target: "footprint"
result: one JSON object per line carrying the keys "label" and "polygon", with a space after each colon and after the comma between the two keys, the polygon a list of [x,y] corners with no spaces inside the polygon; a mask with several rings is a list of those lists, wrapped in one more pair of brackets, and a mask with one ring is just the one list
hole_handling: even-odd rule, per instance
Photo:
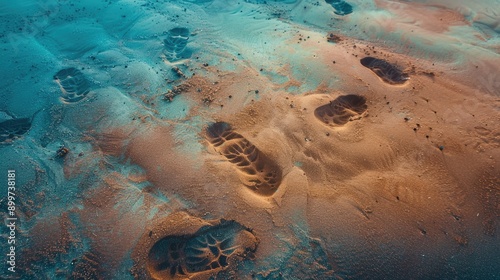
{"label": "footprint", "polygon": [[343,125],[352,120],[356,118],[360,118],[365,111],[367,110],[366,99],[365,97],[358,95],[343,95],[338,97],[334,100],[327,104],[321,106],[315,109],[314,113],[317,118],[323,122],[327,124],[332,123],[338,125]]}
{"label": "footprint", "polygon": [[365,57],[360,60],[361,64],[371,70],[377,75],[385,82],[392,85],[399,84],[404,84],[409,78],[408,74],[403,72],[388,62],[384,60],[379,59],[372,57]]}
{"label": "footprint", "polygon": [[208,127],[206,131],[206,135],[209,142],[214,146],[217,151],[226,157],[228,161],[234,164],[242,173],[242,183],[252,190],[257,194],[264,196],[270,196],[274,194],[280,185],[282,178],[282,172],[278,165],[255,147],[254,145],[241,135],[235,132],[228,123],[222,122],[216,122]]}
{"label": "footprint", "polygon": [[12,119],[4,121],[0,123],[0,144],[9,144],[16,139],[20,137],[31,129],[32,118],[18,118],[16,119]]}
{"label": "footprint", "polygon": [[335,10],[335,14],[343,16],[349,14],[353,12],[353,10],[352,5],[342,0],[325,0],[325,2],[331,5]]}
{"label": "footprint", "polygon": [[61,98],[63,102],[70,103],[74,103],[79,101],[83,99],[88,94],[90,90],[90,86],[88,81],[85,77],[83,73],[77,69],[72,67],[61,70],[55,74],[54,79],[59,85],[62,92]]}
{"label": "footprint", "polygon": [[186,48],[190,34],[188,28],[178,27],[170,30],[167,37],[164,41],[164,53],[168,61],[172,62],[186,58],[190,57],[190,53],[187,52]]}
{"label": "footprint", "polygon": [[254,234],[247,228],[235,221],[231,221],[221,220],[219,224],[204,226],[192,235],[174,236],[167,236],[155,243],[149,252],[148,259],[148,268],[151,275],[155,276],[159,276],[163,279],[172,279],[178,277],[192,277],[200,273],[216,273],[227,268],[232,263],[236,261],[236,257],[248,258],[256,250],[258,242]]}

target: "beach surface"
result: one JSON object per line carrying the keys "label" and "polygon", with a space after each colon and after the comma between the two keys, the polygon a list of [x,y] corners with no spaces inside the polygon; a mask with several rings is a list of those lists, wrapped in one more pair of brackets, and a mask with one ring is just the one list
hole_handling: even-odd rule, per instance
{"label": "beach surface", "polygon": [[[7,256],[0,274],[7,279],[500,279],[500,1],[361,1],[256,0],[238,1],[208,0],[158,1],[22,1],[0,4],[0,76],[0,169],[7,182],[7,170],[16,171],[15,214],[8,213],[8,195],[0,197],[4,220],[15,217],[15,272],[8,270]],[[13,230],[3,226],[1,247],[3,256],[13,250],[7,241]]]}

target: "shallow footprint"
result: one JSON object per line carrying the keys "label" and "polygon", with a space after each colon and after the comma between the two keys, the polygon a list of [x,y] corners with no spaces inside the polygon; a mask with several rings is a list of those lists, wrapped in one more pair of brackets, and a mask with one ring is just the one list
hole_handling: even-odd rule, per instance
{"label": "shallow footprint", "polygon": [[71,68],[62,69],[54,75],[54,79],[59,85],[62,92],[61,98],[64,102],[69,103],[74,103],[79,101],[83,99],[88,94],[90,90],[90,86],[88,81],[82,72],[75,68],[71,67]]}
{"label": "shallow footprint", "polygon": [[24,134],[31,128],[32,118],[19,118],[17,119],[12,119],[4,121],[0,123],[0,144],[9,144],[17,138],[21,137]]}
{"label": "shallow footprint", "polygon": [[190,56],[187,52],[186,48],[190,34],[188,28],[178,27],[169,30],[167,38],[164,41],[164,53],[168,61],[172,62],[186,58]]}
{"label": "shallow footprint", "polygon": [[366,98],[359,95],[343,95],[338,97],[334,100],[327,104],[321,106],[315,109],[314,113],[317,118],[323,122],[327,124],[332,123],[338,125],[343,125],[357,117],[361,117],[363,113],[367,111]]}
{"label": "shallow footprint", "polygon": [[409,78],[408,74],[403,72],[388,62],[384,60],[379,59],[372,57],[365,57],[360,60],[361,64],[371,70],[377,75],[385,82],[389,84],[404,84]]}
{"label": "shallow footprint", "polygon": [[325,2],[331,5],[335,10],[335,14],[343,16],[349,14],[353,12],[353,10],[352,5],[342,0],[325,0]]}
{"label": "shallow footprint", "polygon": [[235,221],[231,221],[221,220],[219,224],[201,227],[197,232],[192,235],[176,236],[167,236],[159,240],[151,249],[148,256],[148,268],[151,274],[155,276],[159,276],[163,279],[173,279],[179,277],[191,277],[200,273],[216,273],[227,268],[234,261],[237,256],[247,258],[249,254],[255,252],[258,242],[254,234],[247,228]]}
{"label": "shallow footprint", "polygon": [[235,132],[228,123],[222,122],[217,122],[207,127],[206,134],[208,140],[216,149],[220,153],[226,157],[228,161],[234,164],[244,175],[242,178],[243,183],[257,194],[264,196],[270,196],[274,194],[280,185],[282,178],[282,172],[278,165],[259,150],[243,136]]}

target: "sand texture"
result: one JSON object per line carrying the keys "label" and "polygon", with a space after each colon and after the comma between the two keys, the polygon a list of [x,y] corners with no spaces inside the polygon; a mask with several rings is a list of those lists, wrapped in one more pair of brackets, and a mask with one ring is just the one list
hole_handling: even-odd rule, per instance
{"label": "sand texture", "polygon": [[[0,172],[16,171],[16,272],[1,270],[1,279],[457,279],[500,279],[500,6],[497,0],[469,2],[465,1],[259,0],[233,1],[214,0],[186,1],[24,1],[0,4],[1,77],[0,140]],[[10,233],[5,226],[1,248],[4,257],[10,249],[7,240]],[[7,209],[7,195],[0,197],[1,209]]]}

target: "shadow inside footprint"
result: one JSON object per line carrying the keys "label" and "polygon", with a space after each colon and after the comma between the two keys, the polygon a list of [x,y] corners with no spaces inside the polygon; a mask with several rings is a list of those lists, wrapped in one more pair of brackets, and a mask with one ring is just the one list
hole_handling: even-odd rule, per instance
{"label": "shadow inside footprint", "polygon": [[65,102],[70,103],[74,103],[79,101],[83,99],[88,94],[90,90],[90,86],[88,81],[82,72],[75,68],[72,67],[61,70],[55,74],[54,79],[59,85],[61,89],[62,93],[61,99]]}
{"label": "shadow inside footprint", "polygon": [[0,123],[0,144],[8,144],[17,138],[18,138],[27,132],[31,128],[32,118],[19,118],[17,119],[13,119],[4,121]]}
{"label": "shadow inside footprint", "polygon": [[321,106],[315,109],[314,113],[317,118],[323,122],[327,124],[332,123],[338,125],[343,125],[357,117],[361,117],[363,113],[367,110],[366,99],[365,97],[358,95],[343,95],[338,97],[334,100],[327,104]]}
{"label": "shadow inside footprint", "polygon": [[371,70],[377,75],[385,82],[389,84],[404,84],[409,78],[408,74],[403,72],[388,62],[384,60],[379,59],[372,57],[365,57],[360,60],[361,64]]}
{"label": "shadow inside footprint", "polygon": [[167,37],[164,41],[164,53],[168,61],[172,62],[186,58],[190,57],[190,53],[186,49],[190,33],[188,29],[181,27],[170,29]]}
{"label": "shadow inside footprint", "polygon": [[353,6],[348,3],[342,0],[325,0],[326,2],[327,3],[331,5],[335,10],[335,14],[343,16],[349,14],[353,12]]}
{"label": "shadow inside footprint", "polygon": [[224,122],[217,122],[207,127],[206,134],[208,140],[215,148],[218,152],[225,156],[228,161],[232,163],[243,173],[242,178],[243,183],[257,194],[264,196],[270,196],[274,194],[280,185],[282,178],[282,172],[279,166],[260,151],[254,145],[241,135],[235,132],[229,124]]}
{"label": "shadow inside footprint", "polygon": [[201,228],[193,235],[181,236],[167,236],[160,240],[151,248],[148,258],[148,267],[152,275],[163,275],[171,279],[181,276],[190,276],[194,274],[206,272],[216,272],[225,269],[234,261],[236,256],[246,258],[250,252],[255,252],[258,242],[254,234],[248,229],[235,221],[231,221],[221,220],[219,225],[205,226]]}

